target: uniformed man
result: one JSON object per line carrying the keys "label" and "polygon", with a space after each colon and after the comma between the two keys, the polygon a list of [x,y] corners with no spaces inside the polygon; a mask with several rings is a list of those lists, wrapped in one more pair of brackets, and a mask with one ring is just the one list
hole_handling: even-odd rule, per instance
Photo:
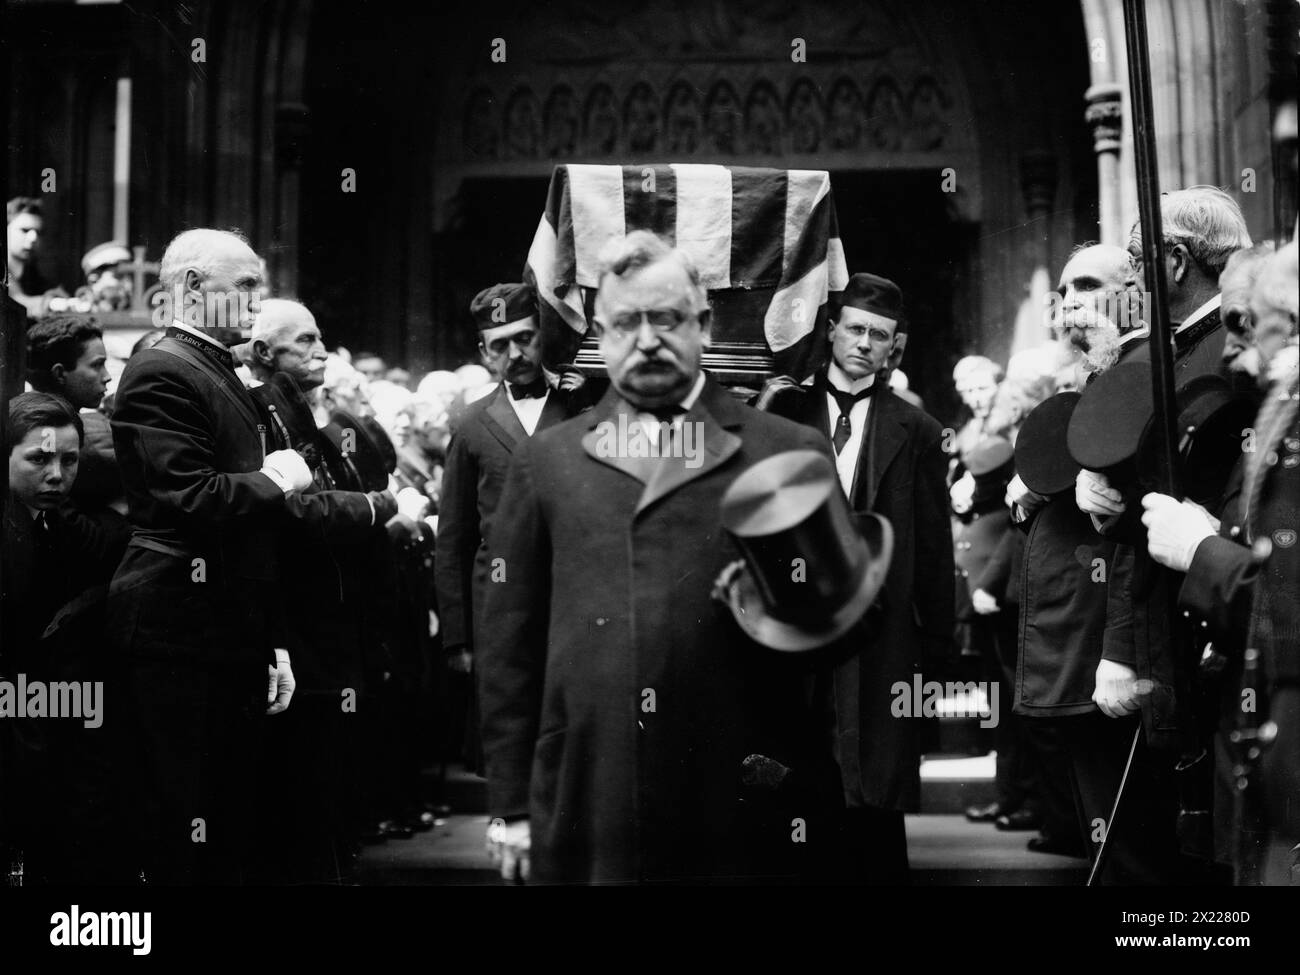
{"label": "uniformed man", "polygon": [[[1237,816],[1225,832],[1238,841],[1232,851],[1238,884],[1294,884],[1300,875],[1296,852],[1300,839],[1300,727],[1300,564],[1297,528],[1300,524],[1300,372],[1297,362],[1297,244],[1293,241],[1265,263],[1251,300],[1251,323],[1240,337],[1242,346],[1256,350],[1260,383],[1267,391],[1252,431],[1254,440],[1239,462],[1241,477],[1218,527],[1201,507],[1153,492],[1142,499],[1149,555],[1161,565],[1185,574],[1177,602],[1213,639],[1218,652],[1227,656],[1240,676],[1225,695],[1223,731],[1235,740],[1230,753],[1219,753],[1239,798]],[[1229,347],[1226,354],[1235,358],[1239,350]]]}
{"label": "uniformed man", "polygon": [[361,709],[374,706],[367,680],[375,675],[395,613],[391,594],[397,586],[385,526],[399,505],[389,491],[364,492],[346,451],[321,429],[307,397],[324,383],[326,350],[314,316],[301,303],[283,299],[264,299],[245,356],[255,382],[250,391],[267,429],[268,448],[300,450],[313,470],[313,482],[301,499],[324,504],[324,520],[295,518],[279,533],[280,595],[287,606],[300,608],[285,621],[297,684],[293,708],[268,727],[259,798],[265,820],[294,824],[278,836],[262,836],[256,861],[259,879],[271,883],[343,883],[355,880],[360,773],[359,756]]}
{"label": "uniformed man", "polygon": [[287,709],[295,685],[277,590],[277,542],[292,496],[311,484],[311,471],[294,450],[267,451],[259,412],[238,376],[225,341],[252,327],[263,275],[257,255],[240,236],[209,228],[180,233],[168,246],[161,261],[160,283],[173,301],[175,321],[159,344],[134,356],[122,376],[111,426],[134,533],[109,590],[108,627],[111,642],[123,656],[140,781],[137,807],[147,879],[157,883],[240,882],[247,853],[258,735],[263,716]]}

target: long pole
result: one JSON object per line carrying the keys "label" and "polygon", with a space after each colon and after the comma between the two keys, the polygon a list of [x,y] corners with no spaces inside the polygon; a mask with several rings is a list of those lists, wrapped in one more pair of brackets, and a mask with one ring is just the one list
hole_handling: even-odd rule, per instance
{"label": "long pole", "polygon": [[[1168,310],[1168,297],[1153,108],[1144,0],[1123,0],[1128,69],[1146,297],[1145,310],[1150,332],[1149,338],[1153,396],[1152,447],[1155,454],[1156,488],[1162,493],[1181,498],[1175,431],[1176,417],[1173,372],[1173,345]],[[1086,885],[1098,884],[1111,848],[1111,839],[1142,730],[1139,722],[1103,838]]]}
{"label": "long pole", "polygon": [[1144,0],[1124,0],[1124,9],[1134,147],[1142,241],[1142,255],[1147,296],[1146,309],[1149,327],[1152,377],[1154,450],[1158,491],[1181,498],[1181,491],[1177,457],[1176,412],[1173,372],[1173,348],[1169,314],[1164,242],[1160,206],[1159,179]]}

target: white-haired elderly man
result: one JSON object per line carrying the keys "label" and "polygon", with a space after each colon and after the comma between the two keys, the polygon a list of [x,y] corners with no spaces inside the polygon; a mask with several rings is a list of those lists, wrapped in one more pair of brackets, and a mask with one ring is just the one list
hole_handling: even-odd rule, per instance
{"label": "white-haired elderly man", "polygon": [[[255,862],[259,882],[336,883],[351,881],[353,826],[361,810],[353,808],[360,787],[358,707],[343,707],[349,699],[368,710],[375,699],[363,679],[378,669],[377,661],[393,614],[386,611],[396,569],[384,528],[400,508],[391,491],[366,492],[356,467],[348,461],[357,446],[347,440],[347,421],[314,407],[315,392],[324,384],[327,354],[316,319],[302,303],[285,299],[262,299],[254,333],[242,352],[256,383],[250,391],[266,425],[268,449],[296,448],[308,461],[315,482],[299,496],[309,516],[288,519],[279,535],[280,599],[290,611],[285,624],[297,682],[293,708],[266,729],[268,747],[263,752],[264,778],[258,791],[265,821],[295,823],[294,842],[264,835]],[[417,518],[423,513],[421,496],[404,500]]]}
{"label": "white-haired elderly man", "polygon": [[[1112,855],[1101,882],[1174,882],[1200,874],[1193,860],[1156,856],[1176,827],[1171,813],[1179,808],[1167,772],[1178,761],[1187,793],[1210,791],[1210,767],[1191,707],[1193,698],[1186,673],[1172,662],[1191,651],[1175,633],[1169,608],[1177,577],[1158,569],[1145,543],[1117,542],[1107,578],[1107,605],[1101,657],[1095,673],[1093,702],[1110,721],[1090,734],[1090,769],[1076,770],[1086,810],[1110,808],[1126,763],[1130,742],[1138,740],[1136,764],[1150,748],[1154,771],[1140,779],[1170,783],[1144,804],[1128,787],[1128,805],[1151,811],[1150,829],[1112,834]],[[1196,186],[1163,194],[1161,202],[1170,320],[1174,333],[1174,380],[1179,387],[1199,376],[1227,373],[1223,358],[1227,334],[1221,319],[1220,277],[1232,255],[1252,244],[1240,207],[1226,192],[1212,186]],[[1102,534],[1128,540],[1143,535],[1137,485],[1112,484],[1104,474],[1084,469],[1076,480],[1075,502]],[[1117,357],[1120,362],[1150,362],[1150,342],[1129,342]],[[1133,224],[1128,249],[1139,282],[1142,274],[1141,224]],[[1207,503],[1216,516],[1223,502],[1220,497]],[[1136,740],[1132,728],[1140,721],[1143,730]],[[1141,816],[1129,816],[1130,826]]]}
{"label": "white-haired elderly man", "polygon": [[[787,729],[804,707],[800,679],[787,671],[774,675],[772,655],[746,639],[709,590],[721,570],[738,555],[720,525],[719,500],[738,475],[757,461],[786,450],[830,451],[825,434],[744,406],[700,369],[710,333],[710,308],[690,258],[647,231],[637,231],[612,243],[605,254],[593,321],[612,386],[594,409],[520,442],[491,527],[477,657],[490,814],[489,845],[508,879],[520,874],[545,882],[602,883],[731,879],[780,872],[779,857],[791,851],[789,818],[765,840],[745,831],[739,792],[742,758],[760,753],[800,772],[794,739]],[[661,447],[648,455],[631,440],[648,427]]]}
{"label": "white-haired elderly man", "polygon": [[107,631],[123,659],[127,709],[133,715],[139,787],[137,811],[146,876],[154,883],[239,882],[245,852],[258,724],[264,716],[286,709],[295,687],[277,597],[277,534],[294,496],[312,482],[304,459],[292,449],[267,452],[262,418],[236,373],[226,342],[252,326],[263,281],[259,258],[241,236],[197,228],[180,234],[166,247],[159,278],[177,316],[157,345],[132,357],[122,376],[111,426],[134,534],[110,587]]}

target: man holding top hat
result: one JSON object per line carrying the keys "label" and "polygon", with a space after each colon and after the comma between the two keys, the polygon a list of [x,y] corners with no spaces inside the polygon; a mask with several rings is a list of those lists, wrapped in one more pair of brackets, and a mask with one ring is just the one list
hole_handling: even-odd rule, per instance
{"label": "man holding top hat", "polygon": [[859,879],[883,883],[905,883],[908,866],[904,813],[919,809],[921,730],[918,718],[895,716],[891,707],[896,683],[912,684],[913,676],[943,660],[952,641],[954,622],[953,547],[941,426],[927,414],[899,398],[878,376],[902,352],[908,329],[900,289],[890,280],[868,272],[850,276],[837,315],[829,324],[831,360],[798,395],[786,395],[774,401],[774,411],[814,428],[832,443],[839,482],[854,512],[875,512],[893,526],[894,554],[886,584],[878,635],[828,675],[835,716],[852,868]]}
{"label": "man holding top hat", "polygon": [[[793,876],[803,856],[833,835],[816,815],[811,786],[824,781],[834,799],[835,773],[812,725],[797,654],[846,633],[874,598],[881,558],[863,546],[846,512],[828,514],[835,482],[824,436],[744,406],[700,370],[710,333],[710,308],[690,257],[648,232],[636,231],[607,245],[592,319],[612,386],[594,409],[520,444],[489,535],[478,660],[490,813],[489,848],[508,879],[596,883],[757,879]],[[771,553],[782,565],[754,576],[765,599],[748,602],[736,588],[735,562],[744,554],[760,566]],[[673,448],[687,437],[704,448],[695,455]],[[817,617],[800,613],[802,584]],[[757,481],[735,487],[751,466]],[[809,518],[824,530],[799,534]],[[713,599],[715,580],[728,599]],[[739,491],[719,513],[730,488]]]}
{"label": "man holding top hat", "polygon": [[485,364],[500,383],[496,390],[471,405],[454,430],[448,447],[442,487],[437,544],[436,582],[444,646],[467,669],[475,644],[476,614],[482,609],[482,586],[487,576],[486,531],[496,510],[513,454],[533,435],[576,414],[580,409],[581,377],[567,374],[562,377],[546,371],[541,362],[542,343],[534,289],[527,284],[501,283],[482,290],[469,306],[479,337],[479,348]]}

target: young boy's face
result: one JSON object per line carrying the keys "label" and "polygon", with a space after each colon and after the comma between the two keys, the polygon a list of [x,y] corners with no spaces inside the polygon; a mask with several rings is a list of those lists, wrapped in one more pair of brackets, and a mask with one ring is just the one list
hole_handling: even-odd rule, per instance
{"label": "young boy's face", "polygon": [[11,452],[9,458],[9,488],[13,498],[36,510],[50,510],[58,507],[68,496],[77,473],[80,440],[75,427],[67,425],[62,427],[38,427],[29,431],[26,436]]}

